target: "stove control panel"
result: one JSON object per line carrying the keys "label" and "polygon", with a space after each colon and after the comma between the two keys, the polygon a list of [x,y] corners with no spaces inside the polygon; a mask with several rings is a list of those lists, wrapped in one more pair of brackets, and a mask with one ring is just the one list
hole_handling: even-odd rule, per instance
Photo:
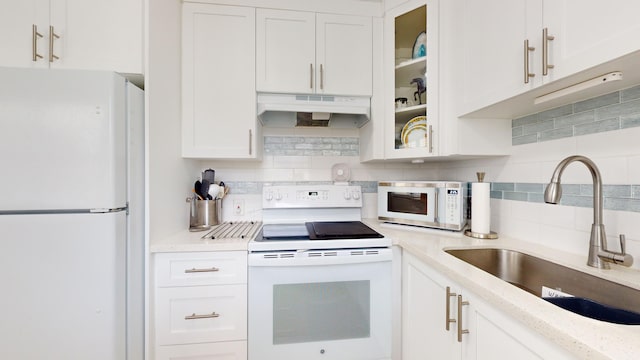
{"label": "stove control panel", "polygon": [[267,185],[263,186],[263,209],[278,208],[327,208],[342,207],[357,208],[362,207],[362,195],[360,186],[341,185],[312,185]]}

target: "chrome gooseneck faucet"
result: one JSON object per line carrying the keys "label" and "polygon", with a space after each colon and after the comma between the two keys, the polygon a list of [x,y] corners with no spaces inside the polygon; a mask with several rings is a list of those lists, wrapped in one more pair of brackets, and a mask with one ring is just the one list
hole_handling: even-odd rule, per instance
{"label": "chrome gooseneck faucet", "polygon": [[591,230],[589,252],[587,265],[602,269],[610,269],[609,262],[620,264],[627,266],[631,266],[633,262],[632,256],[625,253],[625,236],[621,233],[620,238],[621,252],[612,252],[607,249],[606,235],[602,219],[603,209],[602,183],[600,173],[597,167],[593,161],[586,157],[578,155],[574,155],[566,158],[558,164],[553,174],[550,182],[545,189],[544,199],[546,203],[557,204],[560,200],[562,193],[560,179],[565,168],[571,163],[576,161],[581,162],[586,165],[592,175],[593,183],[593,214],[594,218]]}

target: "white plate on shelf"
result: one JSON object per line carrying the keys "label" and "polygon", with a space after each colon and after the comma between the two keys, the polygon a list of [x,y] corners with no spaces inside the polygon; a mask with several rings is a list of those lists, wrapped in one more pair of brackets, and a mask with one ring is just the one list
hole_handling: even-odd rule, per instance
{"label": "white plate on shelf", "polygon": [[425,147],[427,144],[427,131],[426,116],[416,116],[407,122],[404,126],[401,133],[401,139],[403,147],[407,148],[420,147]]}

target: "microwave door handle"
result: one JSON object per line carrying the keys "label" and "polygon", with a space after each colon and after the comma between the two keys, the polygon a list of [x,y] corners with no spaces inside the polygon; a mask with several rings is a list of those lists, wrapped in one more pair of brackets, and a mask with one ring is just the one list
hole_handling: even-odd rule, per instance
{"label": "microwave door handle", "polygon": [[438,223],[439,221],[438,217],[439,211],[439,189],[437,188],[435,188],[435,198],[434,217],[434,222]]}

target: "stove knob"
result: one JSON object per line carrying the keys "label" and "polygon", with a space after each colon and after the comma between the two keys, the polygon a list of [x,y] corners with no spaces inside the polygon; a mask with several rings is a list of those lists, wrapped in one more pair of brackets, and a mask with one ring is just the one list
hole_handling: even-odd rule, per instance
{"label": "stove knob", "polygon": [[355,200],[359,200],[360,198],[360,193],[358,191],[354,191],[352,195],[353,199]]}
{"label": "stove knob", "polygon": [[277,192],[275,196],[275,198],[277,201],[282,200],[283,197],[281,193],[279,192]]}
{"label": "stove knob", "polygon": [[272,192],[269,192],[265,193],[265,198],[267,201],[271,201],[273,199],[273,195]]}
{"label": "stove knob", "polygon": [[344,194],[344,198],[345,200],[349,200],[351,197],[351,193],[347,190],[345,190]]}

